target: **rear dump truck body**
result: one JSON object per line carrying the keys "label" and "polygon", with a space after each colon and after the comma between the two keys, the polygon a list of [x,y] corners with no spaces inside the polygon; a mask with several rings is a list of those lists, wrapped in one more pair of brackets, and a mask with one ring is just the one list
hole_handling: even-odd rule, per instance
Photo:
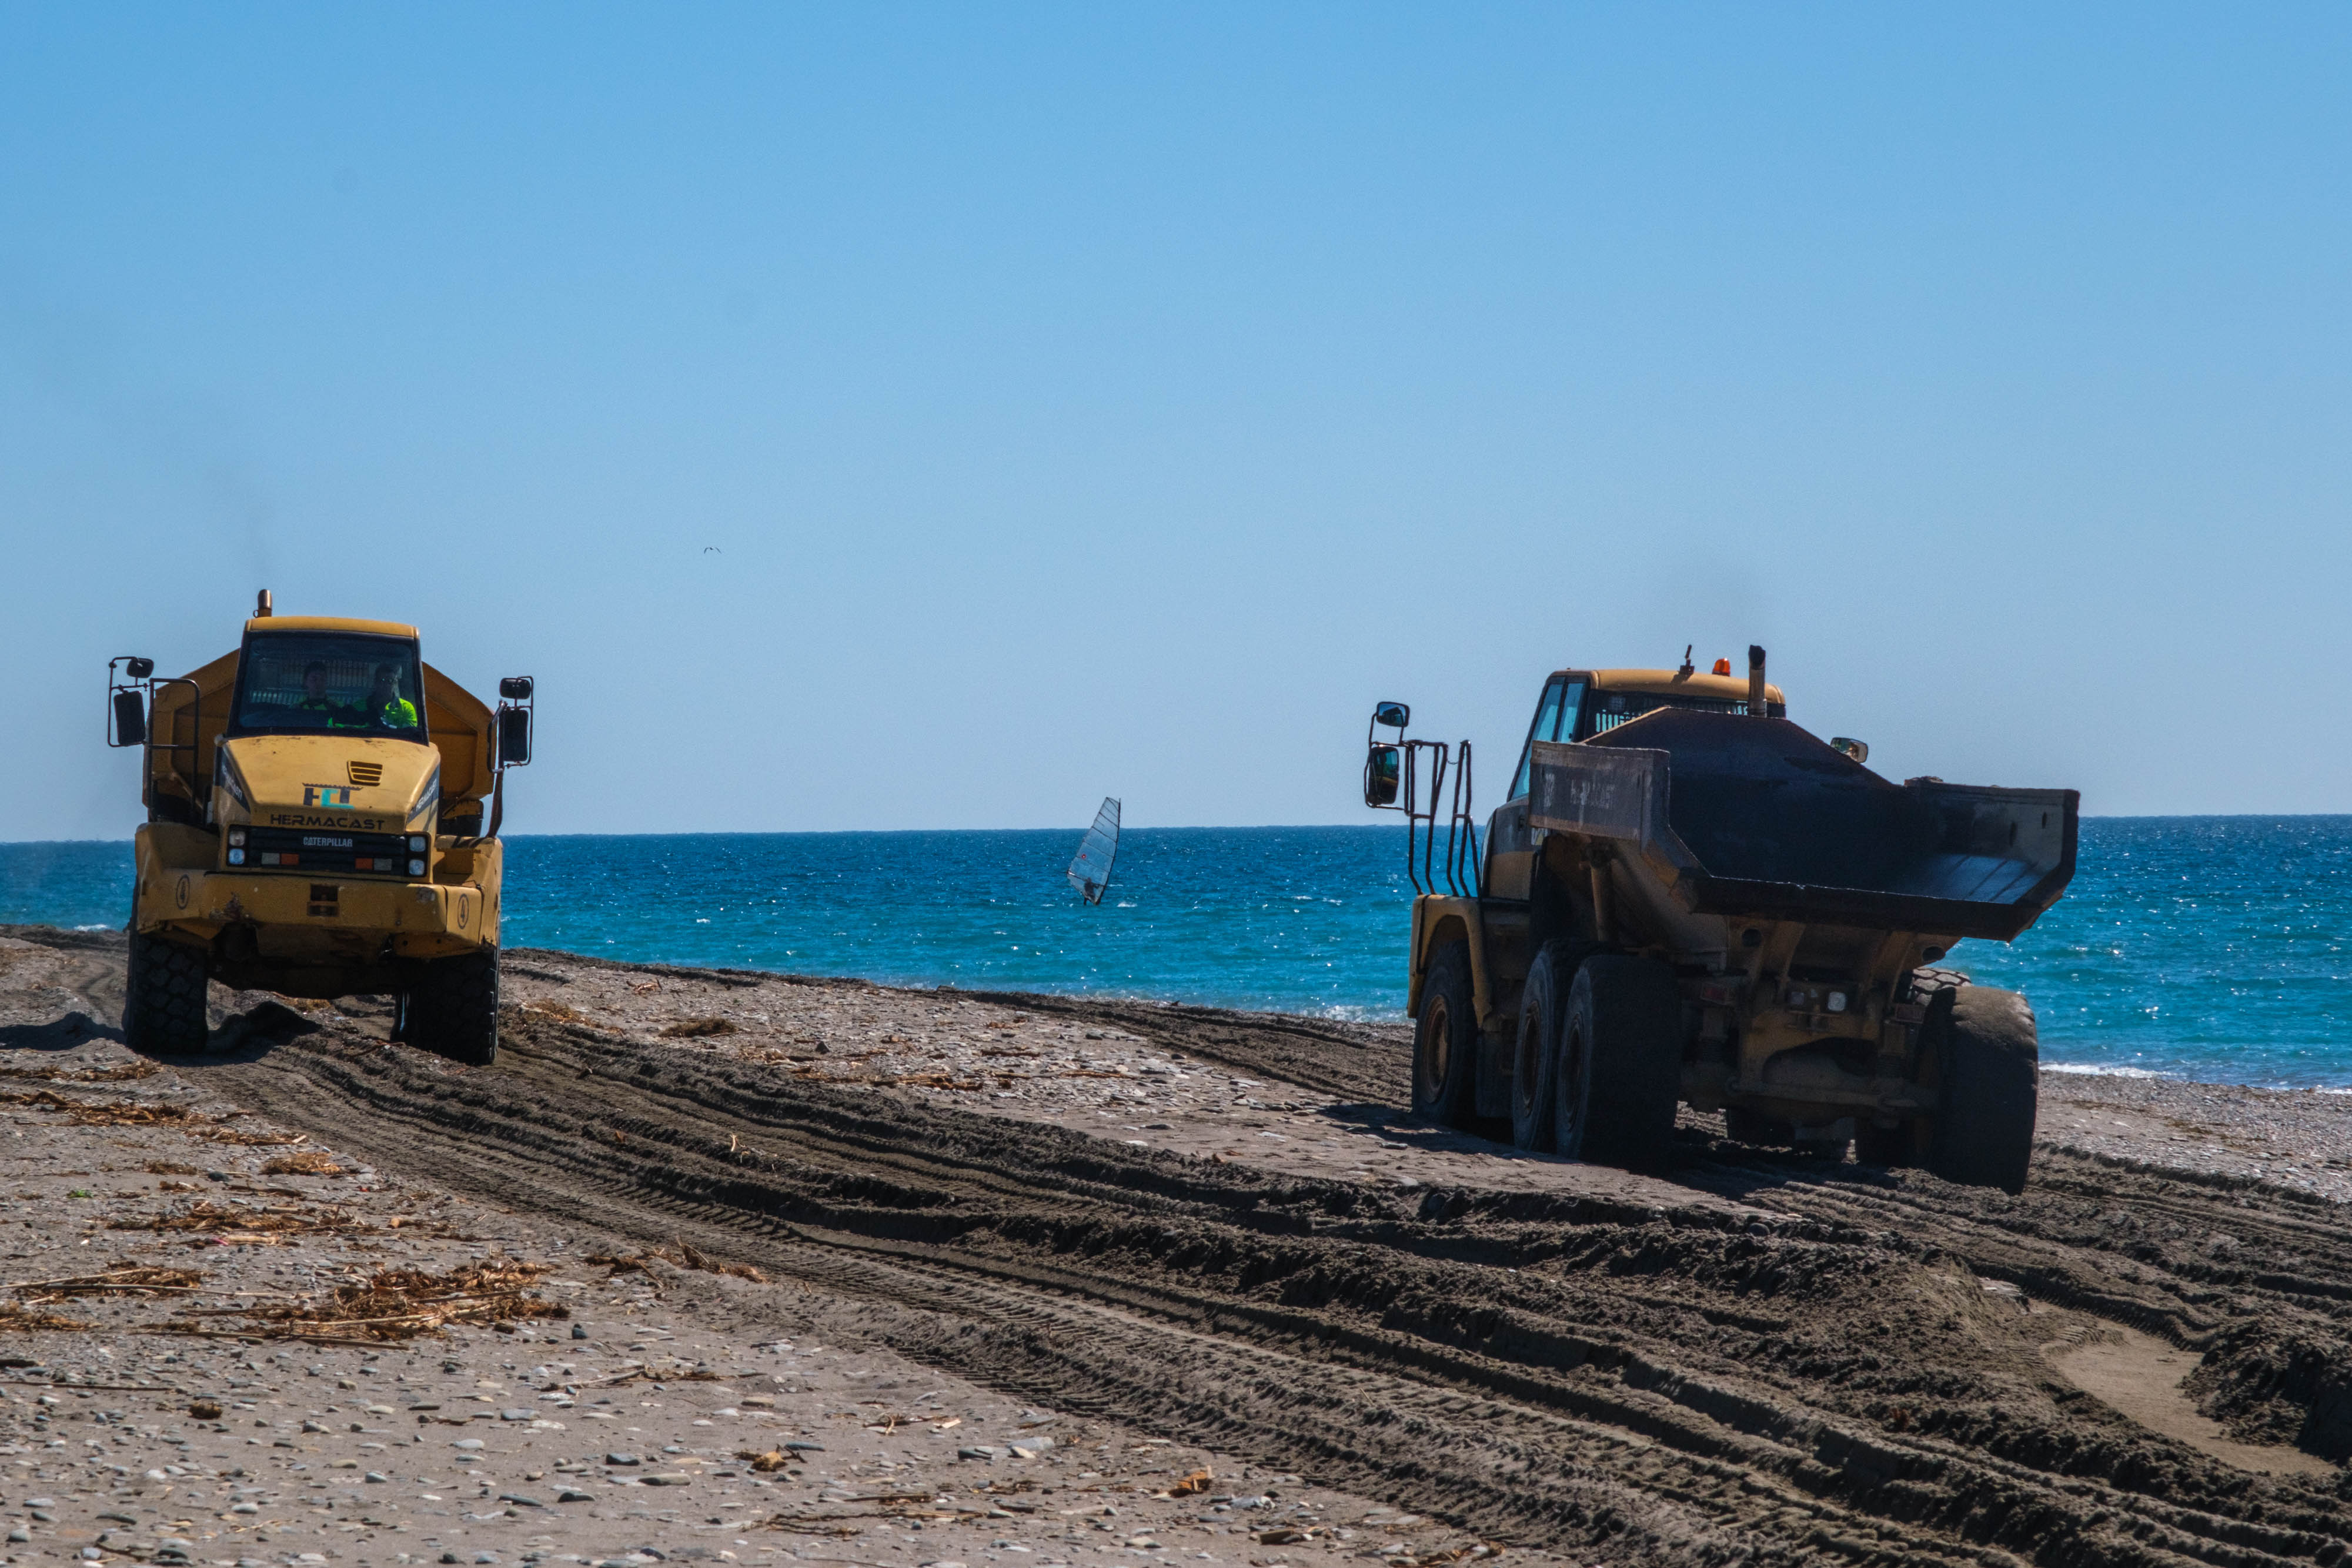
{"label": "rear dump truck body", "polygon": [[[2074,871],[2078,811],[2075,791],[1890,781],[1864,766],[1856,742],[1826,743],[1780,716],[1777,691],[1751,715],[1727,679],[1695,691],[1685,672],[1565,672],[1549,687],[1580,690],[1586,716],[1529,740],[1513,794],[1489,823],[1483,883],[1469,895],[1430,893],[1415,902],[1410,1006],[1426,1038],[1433,1004],[1459,1038],[1417,1050],[1473,1060],[1417,1068],[1416,1103],[1454,1117],[1513,1115],[1516,1135],[1538,1147],[1567,1128],[1583,1153],[1608,1149],[1630,1164],[1664,1135],[1657,1102],[1666,1094],[1702,1112],[1724,1111],[1731,1135],[1858,1153],[1880,1164],[1923,1164],[1959,1178],[2013,1187],[2021,1182],[2032,1124],[2033,1021],[2021,999],[1932,967],[1961,940],[2011,940],[2059,898]],[[1612,1028],[1647,1059],[1642,1132],[1624,1137],[1609,1126]],[[1612,687],[1694,695],[1679,703],[1655,695],[1611,723],[1601,697]],[[1562,1072],[1589,1077],[1598,1065],[1603,1092],[1591,1103],[1556,1084]],[[1533,1103],[1530,1078],[1554,1082],[1549,1108]]]}
{"label": "rear dump truck body", "polygon": [[[382,993],[397,998],[396,1033],[463,1061],[488,1061],[494,1052],[503,854],[497,834],[503,766],[528,759],[528,708],[488,706],[420,660],[415,629],[393,622],[269,616],[265,601],[236,651],[177,679],[152,679],[151,661],[129,661],[132,681],[114,685],[116,745],[142,744],[147,822],[138,829],[130,925],[132,977],[125,1030],[135,1044],[191,1051],[205,1043],[204,986],[210,981],[313,999]],[[528,698],[529,681],[504,682]]]}

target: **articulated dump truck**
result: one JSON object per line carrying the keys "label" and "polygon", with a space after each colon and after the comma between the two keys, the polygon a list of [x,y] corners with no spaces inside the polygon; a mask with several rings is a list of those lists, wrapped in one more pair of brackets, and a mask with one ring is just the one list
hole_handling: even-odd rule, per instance
{"label": "articulated dump truck", "polygon": [[1670,1141],[1679,1104],[1723,1114],[1730,1137],[1927,1169],[1953,1181],[2020,1191],[2028,1172],[2038,1089],[2036,1020],[2021,997],[1934,967],[1962,939],[2012,940],[2059,898],[2076,864],[2077,792],[1955,785],[1927,777],[1895,784],[1866,768],[1867,746],[1843,737],[1825,742],[1793,724],[1754,648],[1747,680],[1693,670],[1560,670],[1547,680],[1507,800],[1489,818],[1482,861],[1468,811],[1468,743],[1461,745],[1441,891],[1432,853],[1450,747],[1403,737],[1404,706],[1380,705],[1366,773],[1367,804],[1402,807],[1430,835],[1418,851],[1408,1007],[1416,1023],[1412,1101],[1419,1113],[1454,1125],[1507,1116],[1517,1146],[1631,1167],[1657,1160]]}
{"label": "articulated dump truck", "polygon": [[146,823],[137,831],[124,1035],[135,1049],[193,1054],[207,1045],[207,981],[311,999],[372,993],[395,998],[394,1037],[460,1061],[485,1065],[496,1058],[504,770],[529,762],[533,682],[527,676],[502,680],[496,711],[422,661],[415,627],[372,621],[273,615],[266,591],[237,649],[181,677],[156,677],[152,659],[123,656],[110,664],[110,745],[141,747]]}

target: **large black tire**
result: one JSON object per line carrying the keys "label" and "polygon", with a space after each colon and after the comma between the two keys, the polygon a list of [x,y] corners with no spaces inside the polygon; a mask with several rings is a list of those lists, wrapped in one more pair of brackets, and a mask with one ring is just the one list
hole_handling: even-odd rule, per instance
{"label": "large black tire", "polygon": [[1681,998],[1671,968],[1655,961],[1614,955],[1596,955],[1580,965],[1565,1006],[1554,1085],[1553,1140],[1559,1153],[1594,1163],[1634,1169],[1662,1163],[1670,1146],[1679,1097],[1684,1025]]}
{"label": "large black tire", "polygon": [[408,1043],[460,1063],[488,1067],[496,1061],[499,991],[497,950],[487,948],[472,953],[424,962],[407,994],[404,1034]]}
{"label": "large black tire", "polygon": [[1560,1066],[1561,1021],[1574,969],[1557,942],[1547,944],[1538,953],[1523,985],[1508,1094],[1513,1145],[1520,1150],[1539,1153],[1553,1152],[1555,1081]]}
{"label": "large black tire", "polygon": [[1464,1126],[1474,1110],[1472,1094],[1479,1038],[1468,945],[1457,940],[1436,950],[1424,972],[1413,1053],[1412,1108],[1417,1116],[1448,1126]]}
{"label": "large black tire", "polygon": [[1948,1014],[1931,1043],[1937,1096],[1926,1163],[1934,1174],[1955,1183],[1997,1187],[2012,1194],[2021,1192],[2029,1171],[2038,1098],[2038,1035],[2034,1015],[2019,992],[1969,984],[1953,988]]}
{"label": "large black tire", "polygon": [[1523,989],[1509,1092],[1509,1105],[1515,1147],[1544,1154],[1557,1150],[1554,1129],[1558,1101],[1557,1083],[1562,1066],[1563,1028],[1569,996],[1579,968],[1592,951],[1591,943],[1555,939],[1538,952]]}
{"label": "large black tire", "polygon": [[126,1044],[135,1051],[176,1055],[198,1054],[205,1050],[208,1039],[206,954],[201,949],[174,944],[161,937],[132,932],[130,936],[123,1032]]}
{"label": "large black tire", "polygon": [[[1925,967],[1913,970],[1899,987],[1895,1000],[1919,1005],[1925,1012],[1916,1030],[1918,1044],[1916,1069],[1924,1082],[1932,1082],[1939,1042],[1948,1035],[1953,1003],[1959,990],[1969,983],[1966,976],[1958,971]],[[1854,1149],[1858,1163],[1889,1168],[1924,1167],[1931,1165],[1936,1125],[1932,1116],[1915,1116],[1890,1129],[1872,1126],[1866,1118],[1858,1123]]]}

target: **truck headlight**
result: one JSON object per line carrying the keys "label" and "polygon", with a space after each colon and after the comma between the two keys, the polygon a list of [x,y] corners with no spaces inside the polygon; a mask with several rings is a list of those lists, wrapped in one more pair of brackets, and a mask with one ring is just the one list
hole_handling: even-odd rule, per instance
{"label": "truck headlight", "polygon": [[227,833],[227,842],[231,847],[241,848],[247,843],[247,831],[241,828],[232,828]]}
{"label": "truck headlight", "polygon": [[246,862],[247,853],[243,848],[233,848],[227,852],[227,863],[233,866],[241,866]]}
{"label": "truck headlight", "polygon": [[425,861],[420,858],[410,860],[408,863],[409,873],[413,875],[423,875],[426,869]]}
{"label": "truck headlight", "polygon": [[421,835],[411,835],[408,840],[408,848],[413,852],[423,852],[427,846],[425,838]]}
{"label": "truck headlight", "polygon": [[1842,1013],[1847,1009],[1848,998],[1845,992],[1835,990],[1829,992],[1826,1000],[1827,1010],[1833,1014]]}

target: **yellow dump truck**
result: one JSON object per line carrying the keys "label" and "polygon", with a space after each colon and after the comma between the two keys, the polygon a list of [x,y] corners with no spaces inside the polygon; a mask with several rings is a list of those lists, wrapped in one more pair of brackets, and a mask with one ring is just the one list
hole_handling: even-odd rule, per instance
{"label": "yellow dump truck", "polygon": [[[1367,804],[1409,810],[1408,858],[1415,881],[1408,1007],[1416,1022],[1412,1101],[1420,1113],[1454,1124],[1507,1118],[1517,1145],[1629,1166],[1656,1160],[1668,1147],[1680,1104],[1723,1113],[1731,1137],[1931,1169],[1951,1180],[2019,1190],[2028,1172],[2039,1082],[2037,1027],[2024,998],[1933,967],[1961,939],[2011,940],[2056,901],[2074,872],[2079,798],[2074,791],[1960,786],[1925,777],[1896,784],[1870,770],[1861,741],[1819,738],[1788,721],[1782,692],[1764,681],[1764,650],[1752,648],[1744,682],[1729,669],[1564,669],[1547,679],[1505,801],[1490,816],[1482,850],[1468,809],[1469,747],[1403,738],[1409,710],[1391,702],[1376,709],[1364,778]],[[1452,765],[1451,815],[1441,790]]]}
{"label": "yellow dump truck", "polygon": [[422,660],[416,629],[388,622],[274,615],[264,591],[238,649],[179,677],[156,677],[152,659],[123,655],[110,663],[110,745],[141,748],[146,822],[137,831],[124,1035],[134,1048],[186,1054],[206,1045],[208,980],[314,999],[373,993],[396,998],[395,1037],[461,1061],[486,1065],[496,1054],[504,771],[530,760],[533,681],[505,679],[495,711]]}

